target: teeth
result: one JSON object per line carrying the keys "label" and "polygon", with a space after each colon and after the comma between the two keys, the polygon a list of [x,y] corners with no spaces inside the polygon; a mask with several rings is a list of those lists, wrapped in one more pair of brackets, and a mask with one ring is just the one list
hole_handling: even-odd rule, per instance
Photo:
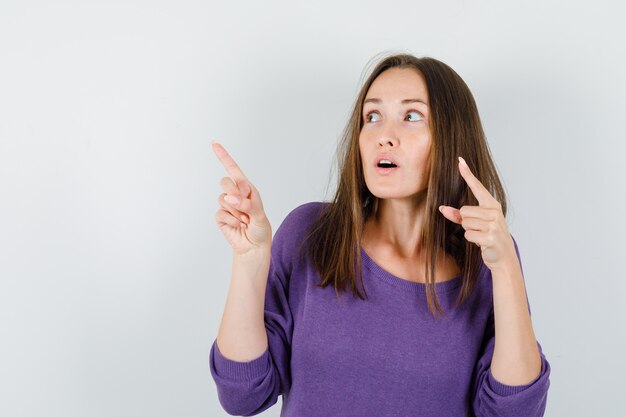
{"label": "teeth", "polygon": [[387,168],[397,167],[397,165],[389,160],[385,159],[383,159],[378,162],[378,166],[380,167]]}

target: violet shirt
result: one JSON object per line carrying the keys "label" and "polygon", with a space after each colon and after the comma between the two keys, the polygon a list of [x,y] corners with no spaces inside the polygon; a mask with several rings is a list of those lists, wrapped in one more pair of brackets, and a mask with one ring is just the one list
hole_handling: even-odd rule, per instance
{"label": "violet shirt", "polygon": [[[209,368],[216,385],[220,405],[231,415],[256,415],[274,405],[282,394],[281,417],[342,416],[499,417],[538,417],[544,415],[549,385],[550,366],[537,341],[542,361],[540,375],[528,385],[511,386],[497,381],[489,371],[495,341],[491,271],[483,263],[475,289],[465,305],[456,309],[453,304],[460,290],[462,276],[435,284],[439,302],[447,317],[435,319],[428,310],[424,283],[413,282],[394,276],[375,263],[362,248],[363,280],[369,299],[361,300],[350,293],[342,293],[340,302],[332,284],[325,288],[316,288],[321,278],[306,259],[296,257],[296,249],[326,202],[308,202],[297,207],[289,213],[275,233],[272,243],[270,268],[266,290],[264,319],[268,337],[268,349],[258,358],[245,362],[231,360],[222,355],[215,339],[209,352]],[[513,238],[518,258],[519,251]]]}

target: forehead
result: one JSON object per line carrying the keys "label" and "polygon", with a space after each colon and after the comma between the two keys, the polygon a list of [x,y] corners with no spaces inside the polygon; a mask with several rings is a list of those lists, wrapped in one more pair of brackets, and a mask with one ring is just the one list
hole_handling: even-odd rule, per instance
{"label": "forehead", "polygon": [[368,90],[365,98],[379,98],[385,101],[399,101],[406,98],[419,98],[428,104],[428,97],[426,84],[422,74],[417,70],[413,68],[391,68],[380,74],[373,82]]}

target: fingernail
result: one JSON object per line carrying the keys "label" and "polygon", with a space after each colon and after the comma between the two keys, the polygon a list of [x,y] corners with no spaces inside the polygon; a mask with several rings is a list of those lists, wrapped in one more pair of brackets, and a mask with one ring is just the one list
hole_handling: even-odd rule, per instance
{"label": "fingernail", "polygon": [[235,205],[239,204],[239,199],[235,197],[230,195],[227,195],[223,198],[229,203]]}
{"label": "fingernail", "polygon": [[463,166],[468,167],[467,163],[466,162],[463,158],[459,156],[459,158],[458,156],[460,162]]}
{"label": "fingernail", "polygon": [[442,212],[443,212],[443,210],[444,206],[442,205],[440,206],[439,207],[439,211]]}

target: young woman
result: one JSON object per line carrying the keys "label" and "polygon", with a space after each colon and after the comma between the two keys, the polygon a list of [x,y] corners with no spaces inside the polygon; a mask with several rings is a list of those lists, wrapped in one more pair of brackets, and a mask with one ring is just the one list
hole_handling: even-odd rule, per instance
{"label": "young woman", "polygon": [[273,236],[258,192],[221,145],[214,141],[213,149],[231,177],[224,177],[215,220],[234,250],[230,287],[219,331],[210,351],[210,369],[222,407],[233,415],[256,415],[276,403],[279,395],[283,396],[282,416],[511,416],[538,417],[544,415],[551,368],[534,335],[518,247],[506,224],[506,197],[492,161],[473,96],[459,75],[446,64],[433,58],[399,54],[385,57],[377,64],[360,90],[342,142],[338,188],[332,202],[309,202],[291,211]]}

